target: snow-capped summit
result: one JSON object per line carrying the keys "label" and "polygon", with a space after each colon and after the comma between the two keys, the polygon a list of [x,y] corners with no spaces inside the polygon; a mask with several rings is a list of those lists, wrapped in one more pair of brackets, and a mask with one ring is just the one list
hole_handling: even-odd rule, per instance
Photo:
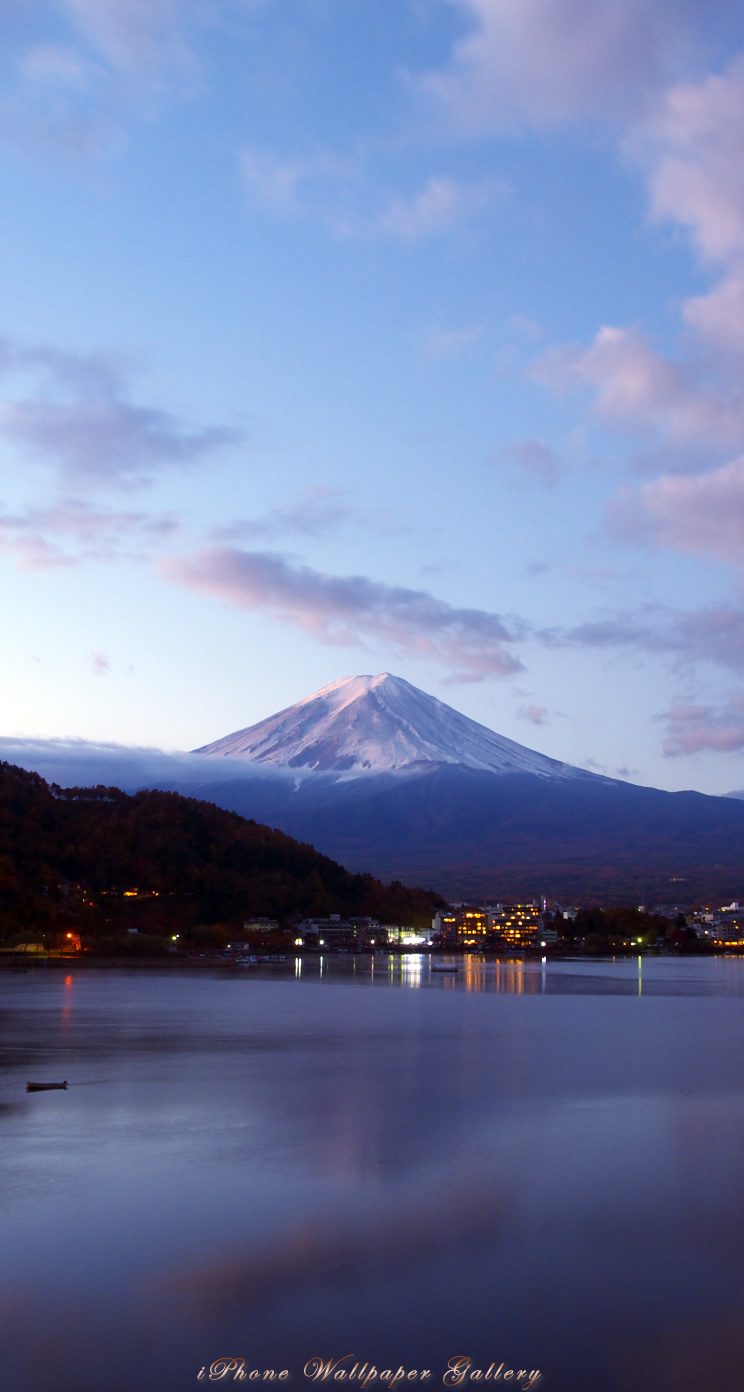
{"label": "snow-capped summit", "polygon": [[545,778],[588,777],[582,771],[537,753],[495,733],[395,675],[384,673],[374,676],[357,676],[340,679],[292,706],[252,726],[236,732],[194,751],[201,754],[244,759],[255,763],[327,772],[391,771],[436,765],[451,765],[499,773],[528,773]]}

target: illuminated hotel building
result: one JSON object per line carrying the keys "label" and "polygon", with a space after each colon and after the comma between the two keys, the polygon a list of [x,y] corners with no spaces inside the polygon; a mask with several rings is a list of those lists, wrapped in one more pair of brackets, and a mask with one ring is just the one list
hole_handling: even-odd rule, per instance
{"label": "illuminated hotel building", "polygon": [[510,905],[502,904],[478,908],[464,907],[447,912],[439,911],[433,919],[433,932],[439,935],[442,945],[460,949],[498,946],[517,948],[536,945],[540,937],[540,905],[536,903]]}
{"label": "illuminated hotel building", "polygon": [[535,946],[540,938],[541,923],[540,918],[540,908],[538,902],[529,904],[499,905],[490,913],[489,938],[491,945],[497,946],[516,947]]}
{"label": "illuminated hotel building", "polygon": [[484,947],[487,941],[490,915],[488,909],[471,909],[467,908],[449,912],[438,912],[433,919],[433,931],[439,934],[443,945],[458,947]]}

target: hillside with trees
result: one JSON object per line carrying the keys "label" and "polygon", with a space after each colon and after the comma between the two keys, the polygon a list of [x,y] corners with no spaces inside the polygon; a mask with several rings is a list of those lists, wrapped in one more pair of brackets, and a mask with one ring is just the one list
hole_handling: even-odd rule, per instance
{"label": "hillside with trees", "polygon": [[0,766],[0,939],[7,945],[23,933],[50,934],[70,925],[90,943],[114,939],[134,926],[151,937],[179,934],[196,941],[219,940],[251,917],[268,916],[285,925],[298,917],[332,914],[375,917],[383,923],[429,924],[433,910],[444,902],[432,891],[407,888],[395,881],[388,887],[368,874],[352,874],[308,844],[212,804],[170,792],[143,791],[131,796],[111,787],[63,789],[26,770],[2,762]]}

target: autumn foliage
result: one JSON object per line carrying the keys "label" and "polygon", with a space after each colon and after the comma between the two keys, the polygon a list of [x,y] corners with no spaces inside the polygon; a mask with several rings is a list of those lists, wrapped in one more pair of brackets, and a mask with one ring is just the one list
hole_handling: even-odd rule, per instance
{"label": "autumn foliage", "polygon": [[59,788],[35,774],[2,762],[0,766],[0,935],[6,939],[32,925],[42,929],[75,918],[84,933],[103,934],[136,926],[149,933],[186,932],[211,924],[236,925],[250,915],[267,915],[286,923],[295,917],[330,914],[369,915],[383,922],[430,923],[432,908],[443,902],[433,892],[383,884],[367,874],[352,874],[308,844],[213,805],[170,792],[143,791],[131,796],[115,788]]}

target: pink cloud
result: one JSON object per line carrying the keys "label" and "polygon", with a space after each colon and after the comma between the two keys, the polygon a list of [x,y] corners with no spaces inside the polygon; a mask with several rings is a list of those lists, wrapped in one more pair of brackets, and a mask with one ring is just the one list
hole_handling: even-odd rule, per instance
{"label": "pink cloud", "polygon": [[546,707],[534,705],[526,705],[518,708],[516,712],[517,718],[524,720],[536,726],[547,724],[550,716]]}
{"label": "pink cloud", "polygon": [[343,199],[344,191],[357,184],[361,172],[357,160],[343,157],[323,149],[317,149],[307,154],[284,157],[271,150],[246,145],[240,154],[240,169],[244,188],[251,203],[276,216],[285,218],[321,211],[325,215]]}
{"label": "pink cloud", "polygon": [[22,569],[43,569],[71,565],[90,560],[108,560],[125,555],[140,554],[156,537],[160,539],[178,530],[179,524],[171,515],[151,516],[144,513],[92,508],[80,499],[63,498],[43,506],[30,507],[15,513],[0,511],[0,550],[14,557]]}
{"label": "pink cloud", "polygon": [[0,376],[7,383],[0,407],[0,434],[17,447],[56,466],[64,482],[81,486],[142,483],[163,466],[184,467],[201,463],[240,440],[239,432],[223,427],[196,427],[185,424],[162,408],[135,401],[124,365],[111,355],[70,353],[46,346],[25,346],[5,340],[0,341]]}
{"label": "pink cloud", "polygon": [[673,610],[659,604],[648,604],[636,611],[613,612],[571,628],[553,628],[536,630],[533,637],[547,647],[587,647],[591,649],[624,651],[668,658],[674,668],[689,668],[700,663],[710,663],[738,672],[744,671],[744,609],[725,605],[695,610]]}
{"label": "pink cloud", "polygon": [[199,461],[235,440],[234,433],[221,428],[193,429],[185,427],[164,411],[117,398],[48,402],[37,398],[7,403],[0,414],[0,432],[9,440],[37,456],[54,461],[63,478],[79,486],[107,482],[118,484],[141,483],[157,469],[165,465],[185,466]]}
{"label": "pink cloud", "polygon": [[290,501],[255,519],[238,519],[213,529],[210,537],[217,542],[251,541],[284,535],[298,535],[319,538],[328,536],[343,529],[356,528],[372,531],[398,534],[404,530],[385,509],[362,509],[351,504],[345,491],[317,485],[297,490]]}
{"label": "pink cloud", "polygon": [[479,681],[488,677],[509,675],[523,668],[521,662],[508,650],[516,635],[499,615],[476,609],[455,608],[424,591],[395,587],[361,576],[336,577],[293,564],[277,553],[252,553],[230,548],[215,548],[194,556],[163,560],[160,567],[169,578],[196,591],[217,596],[240,608],[271,611],[325,645],[384,644],[395,652],[427,658],[440,664],[455,681]]}
{"label": "pink cloud", "polygon": [[140,73],[185,58],[185,28],[205,7],[196,0],[58,0],[54,8],[68,19],[74,30],[111,65]]}
{"label": "pink cloud", "polygon": [[641,148],[648,165],[652,217],[671,220],[684,225],[704,258],[727,261],[744,251],[744,187],[741,177],[741,151],[744,138],[744,58],[739,57],[724,74],[710,74],[701,81],[676,84],[666,92],[655,117],[644,127]]}
{"label": "pink cloud", "polygon": [[436,360],[444,360],[458,357],[469,350],[483,338],[486,332],[485,324],[475,323],[460,328],[432,330],[427,337],[425,345],[425,350],[428,356]]}
{"label": "pink cloud", "polygon": [[0,102],[0,136],[24,147],[79,157],[97,156],[117,147],[129,122],[152,116],[168,96],[192,96],[200,90],[200,68],[195,37],[205,24],[214,25],[229,0],[86,0],[48,0],[43,4],[21,2],[0,7],[0,62],[4,70]]}
{"label": "pink cloud", "polygon": [[589,348],[567,347],[551,350],[533,367],[533,378],[560,391],[587,388],[593,393],[595,414],[608,426],[632,433],[657,435],[682,448],[697,444],[722,448],[744,444],[744,408],[737,380],[710,373],[709,363],[670,359],[655,351],[646,338],[635,330],[606,326],[601,328]]}
{"label": "pink cloud", "polygon": [[470,134],[497,132],[520,120],[540,125],[583,119],[591,115],[623,119],[646,109],[659,90],[696,58],[694,39],[713,9],[723,6],[723,0],[712,0],[706,7],[698,0],[588,0],[451,0],[469,22],[467,32],[456,44],[450,65],[441,71],[427,74],[419,85],[444,106],[454,124]]}
{"label": "pink cloud", "polygon": [[490,206],[501,187],[492,179],[469,182],[457,180],[445,175],[438,175],[430,178],[422,187],[406,197],[396,196],[369,221],[369,231],[377,235],[404,242],[412,243],[443,234],[464,223]]}
{"label": "pink cloud", "polygon": [[658,545],[708,557],[741,567],[744,563],[744,457],[712,471],[689,476],[668,475],[644,483],[638,491],[624,493],[609,506],[609,525],[616,534],[632,540],[654,541]]}
{"label": "pink cloud", "polygon": [[744,55],[722,72],[657,88],[653,104],[627,126],[623,151],[642,168],[647,181],[651,216],[658,221],[672,221],[684,228],[702,259],[724,266],[725,274],[707,293],[687,298],[680,310],[688,335],[676,356],[659,352],[639,330],[605,325],[587,347],[567,346],[550,351],[534,366],[534,378],[561,391],[585,389],[590,395],[593,413],[606,427],[645,438],[643,462],[647,466],[658,447],[669,449],[666,466],[688,468],[696,451],[714,463],[723,452],[744,449],[744,402],[741,391],[741,356],[744,351],[744,182],[741,176],[741,150],[744,143]]}
{"label": "pink cloud", "polygon": [[676,757],[698,753],[703,750],[711,750],[728,753],[744,750],[744,694],[735,693],[722,706],[698,705],[681,705],[672,708],[661,717],[666,723],[668,733],[663,742],[663,752],[666,757]]}
{"label": "pink cloud", "polygon": [[104,676],[109,674],[111,670],[110,662],[107,656],[101,652],[95,652],[91,654],[91,666],[94,675],[100,676]]}
{"label": "pink cloud", "polygon": [[737,272],[728,276],[704,296],[689,297],[684,303],[682,311],[684,322],[715,350],[740,355],[744,352],[744,276]]}
{"label": "pink cloud", "polygon": [[689,611],[668,609],[663,606],[650,604],[634,613],[613,613],[568,629],[551,629],[538,631],[535,636],[547,647],[577,646],[591,649],[622,650],[668,657],[675,667],[686,667],[705,661],[737,672],[744,671],[744,609],[725,605]]}
{"label": "pink cloud", "polygon": [[733,371],[733,390],[738,393],[740,373],[737,367],[728,368],[727,355],[744,353],[744,183],[741,176],[741,152],[744,141],[744,56],[738,57],[723,74],[710,74],[700,81],[676,84],[666,92],[654,117],[635,140],[635,150],[646,164],[652,217],[674,222],[684,227],[703,260],[725,265],[725,277],[704,295],[687,298],[682,307],[683,321],[700,339],[709,355],[708,367],[725,379],[727,371]]}
{"label": "pink cloud", "polygon": [[319,150],[307,155],[284,157],[273,151],[248,147],[241,153],[240,166],[244,188],[252,204],[279,218],[306,216],[322,223],[334,234],[343,239],[384,239],[412,244],[450,232],[489,208],[505,186],[491,177],[471,181],[456,179],[445,173],[432,174],[419,188],[391,195],[385,200],[371,192],[362,161]]}
{"label": "pink cloud", "polygon": [[691,661],[710,661],[733,670],[744,670],[744,611],[727,605],[677,615],[669,633],[669,641],[683,659]]}

